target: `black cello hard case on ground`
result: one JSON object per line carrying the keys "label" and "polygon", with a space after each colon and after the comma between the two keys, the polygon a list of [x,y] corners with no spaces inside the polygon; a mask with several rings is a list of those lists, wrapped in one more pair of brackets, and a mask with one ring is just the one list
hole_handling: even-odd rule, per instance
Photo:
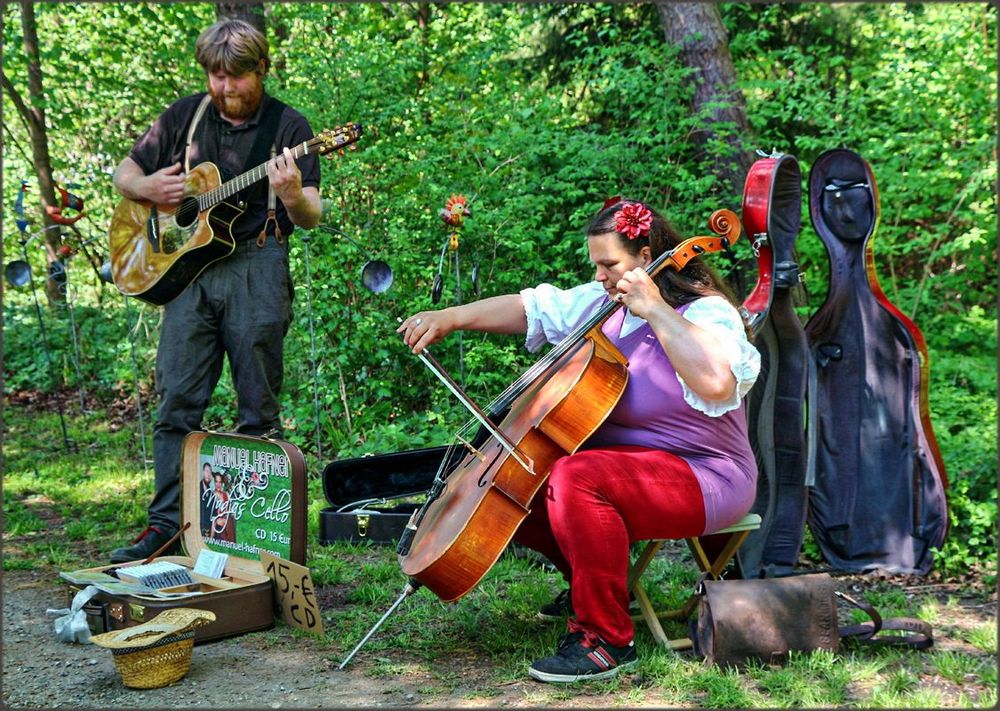
{"label": "black cello hard case on ground", "polygon": [[761,528],[751,532],[736,555],[741,575],[748,578],[790,575],[798,559],[804,532],[808,494],[806,483],[807,450],[804,407],[808,377],[808,347],[804,330],[793,304],[793,289],[799,282],[794,246],[801,226],[802,200],[802,176],[796,157],[779,153],[756,160],[748,173],[744,187],[742,223],[758,260],[758,282],[741,306],[761,358],[761,372],[747,400],[748,431],[759,469],[757,495],[751,511],[762,516]]}
{"label": "black cello hard case on ground", "polygon": [[[304,565],[306,556],[306,484],[304,458],[298,448],[285,441],[228,433],[192,432],[183,440],[181,495],[181,521],[191,523],[181,538],[185,555],[163,556],[155,560],[174,562],[188,569],[196,584],[160,590],[164,592],[195,593],[184,597],[168,599],[147,594],[121,594],[99,591],[83,608],[94,633],[122,629],[146,622],[165,610],[184,606],[208,610],[216,614],[216,621],[196,629],[194,642],[198,643],[269,628],[274,625],[274,585],[261,566],[259,550],[266,550],[277,557]],[[211,578],[192,572],[200,551],[206,549],[228,555],[221,579]],[[201,481],[206,464],[220,477],[225,498],[218,497],[219,505],[201,508]],[[70,598],[87,585],[84,575],[134,567],[143,561],[60,574],[70,582]]]}
{"label": "black cello hard case on ground", "polygon": [[336,541],[390,543],[397,542],[411,515],[422,504],[413,500],[422,498],[430,488],[448,450],[447,445],[339,460],[326,465],[323,474],[324,494],[330,506],[319,512],[319,543],[327,545]]}
{"label": "black cello hard case on ground", "polygon": [[826,560],[838,569],[858,572],[879,569],[892,573],[926,574],[932,565],[932,549],[943,543],[947,528],[946,475],[928,415],[927,395],[929,372],[927,349],[919,329],[890,302],[879,286],[874,263],[873,242],[880,211],[879,193],[870,165],[857,154],[845,149],[833,149],[820,154],[809,175],[809,204],[811,220],[830,257],[830,281],[825,301],[804,326],[816,368],[816,384],[810,410],[817,452],[811,477],[815,482],[810,496],[808,523]]}

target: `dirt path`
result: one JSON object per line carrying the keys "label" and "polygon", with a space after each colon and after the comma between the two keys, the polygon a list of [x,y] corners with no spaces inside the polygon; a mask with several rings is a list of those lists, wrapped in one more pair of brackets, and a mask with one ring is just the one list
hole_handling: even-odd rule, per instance
{"label": "dirt path", "polygon": [[[12,571],[3,575],[3,700],[5,708],[171,708],[192,706],[210,708],[357,708],[413,706],[464,708],[531,707],[582,707],[601,708],[624,704],[651,707],[676,706],[676,702],[645,684],[638,674],[614,694],[579,688],[569,691],[523,678],[497,685],[487,680],[482,658],[449,658],[432,674],[422,664],[408,664],[404,653],[393,657],[393,673],[376,675],[373,662],[360,655],[343,671],[336,669],[340,662],[321,642],[296,634],[280,623],[272,630],[195,646],[189,673],[177,683],[160,689],[136,690],[123,687],[109,650],[96,646],[60,642],[53,633],[53,618],[45,614],[45,609],[68,607],[67,586],[59,581],[56,572]],[[959,600],[949,608],[949,619],[935,627],[935,649],[976,652],[959,638],[961,630],[986,621],[996,622],[996,595],[983,605],[983,598],[966,598],[947,586],[929,586],[940,588],[939,599]],[[459,682],[441,684],[441,674]],[[956,693],[964,689],[951,685]]]}
{"label": "dirt path", "polygon": [[[293,633],[280,623],[272,630],[194,646],[190,671],[181,681],[161,689],[135,690],[123,687],[109,650],[97,646],[60,642],[53,633],[53,619],[45,614],[45,609],[68,607],[66,584],[58,582],[56,573],[14,571],[3,574],[3,698],[5,708],[171,708],[193,706],[212,708],[345,708],[423,705],[457,707],[536,706],[540,685],[526,678],[483,693],[483,681],[476,671],[477,664],[465,664],[463,660],[448,660],[453,670],[463,675],[461,684],[448,692],[418,665],[387,678],[370,675],[371,664],[359,656],[343,671],[337,670],[340,660],[318,643]],[[545,706],[572,705],[567,700],[540,703]]]}

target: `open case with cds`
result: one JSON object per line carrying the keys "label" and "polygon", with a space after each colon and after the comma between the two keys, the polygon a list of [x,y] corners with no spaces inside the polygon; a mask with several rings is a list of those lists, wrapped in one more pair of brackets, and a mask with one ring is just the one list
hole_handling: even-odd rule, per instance
{"label": "open case with cds", "polygon": [[98,590],[83,606],[92,632],[99,633],[139,625],[170,608],[191,607],[208,610],[216,614],[216,621],[195,630],[196,643],[268,628],[274,624],[274,595],[272,582],[260,561],[260,550],[296,563],[306,564],[306,482],[304,458],[298,448],[285,441],[229,433],[191,432],[183,441],[181,493],[182,555],[161,556],[150,562],[140,561],[59,573],[69,583],[70,597],[91,584]]}

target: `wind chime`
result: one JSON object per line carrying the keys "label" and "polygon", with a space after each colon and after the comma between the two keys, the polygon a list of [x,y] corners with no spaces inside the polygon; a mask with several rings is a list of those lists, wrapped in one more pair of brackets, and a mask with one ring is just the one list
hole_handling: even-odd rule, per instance
{"label": "wind chime", "polygon": [[[301,238],[305,260],[308,327],[310,344],[310,357],[312,368],[314,425],[314,432],[318,461],[323,462],[323,453],[321,439],[318,375],[318,366],[314,330],[312,291],[313,293],[309,250],[310,232],[306,230]],[[317,229],[342,238],[362,253],[366,260],[360,275],[363,286],[374,294],[382,294],[390,288],[394,279],[394,274],[389,264],[382,260],[373,258],[369,251],[358,242],[342,231],[328,224],[320,224]],[[350,413],[345,410],[349,421]]]}
{"label": "wind chime", "polygon": [[[49,374],[53,372],[54,361],[49,344],[48,335],[34,283],[29,262],[28,245],[51,229],[61,229],[64,224],[71,224],[83,216],[83,201],[63,190],[65,197],[61,208],[72,207],[81,211],[75,219],[62,215],[60,208],[58,214],[62,221],[45,227],[30,236],[27,231],[29,223],[24,214],[24,199],[28,185],[27,181],[21,180],[14,207],[22,259],[14,260],[5,265],[4,274],[8,282],[17,289],[26,285],[30,287],[41,337],[42,349],[45,356]],[[61,259],[52,262],[49,268],[49,278],[54,280],[65,295],[66,275],[65,267]],[[74,449],[69,439],[61,400],[57,396],[56,401],[65,451],[70,452]],[[57,252],[60,258],[68,257],[73,251],[66,245],[61,245]],[[82,379],[80,375],[78,353],[75,353],[78,379],[78,383],[82,389]],[[71,318],[74,348],[77,348],[75,321]],[[83,407],[83,394],[80,390],[81,410]]]}

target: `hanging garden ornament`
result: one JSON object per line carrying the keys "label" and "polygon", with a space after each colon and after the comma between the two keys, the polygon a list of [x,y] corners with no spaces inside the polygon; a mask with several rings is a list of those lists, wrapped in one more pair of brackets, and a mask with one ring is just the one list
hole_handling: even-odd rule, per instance
{"label": "hanging garden ornament", "polygon": [[[55,223],[62,225],[72,225],[84,216],[84,200],[71,192],[56,184],[56,188],[60,194],[60,206],[46,206],[46,212]],[[79,212],[74,216],[63,215],[62,211],[68,208]],[[75,187],[74,183],[67,187]]]}
{"label": "hanging garden ornament", "polygon": [[439,211],[439,215],[442,219],[451,229],[441,251],[437,273],[432,286],[432,303],[436,304],[440,301],[443,291],[443,271],[445,254],[449,252],[455,254],[456,280],[459,276],[458,263],[458,252],[460,245],[459,235],[464,223],[464,219],[471,215],[466,197],[461,194],[453,194],[446,200],[444,208]]}
{"label": "hanging garden ornament", "polygon": [[447,200],[443,209],[438,212],[446,224],[457,228],[461,227],[465,217],[471,216],[471,212],[467,206],[467,200],[465,196],[460,194],[453,194]]}
{"label": "hanging garden ornament", "polygon": [[24,217],[23,199],[27,188],[28,182],[22,179],[19,191],[15,202],[16,224],[19,231],[24,234],[28,225],[28,221]]}

